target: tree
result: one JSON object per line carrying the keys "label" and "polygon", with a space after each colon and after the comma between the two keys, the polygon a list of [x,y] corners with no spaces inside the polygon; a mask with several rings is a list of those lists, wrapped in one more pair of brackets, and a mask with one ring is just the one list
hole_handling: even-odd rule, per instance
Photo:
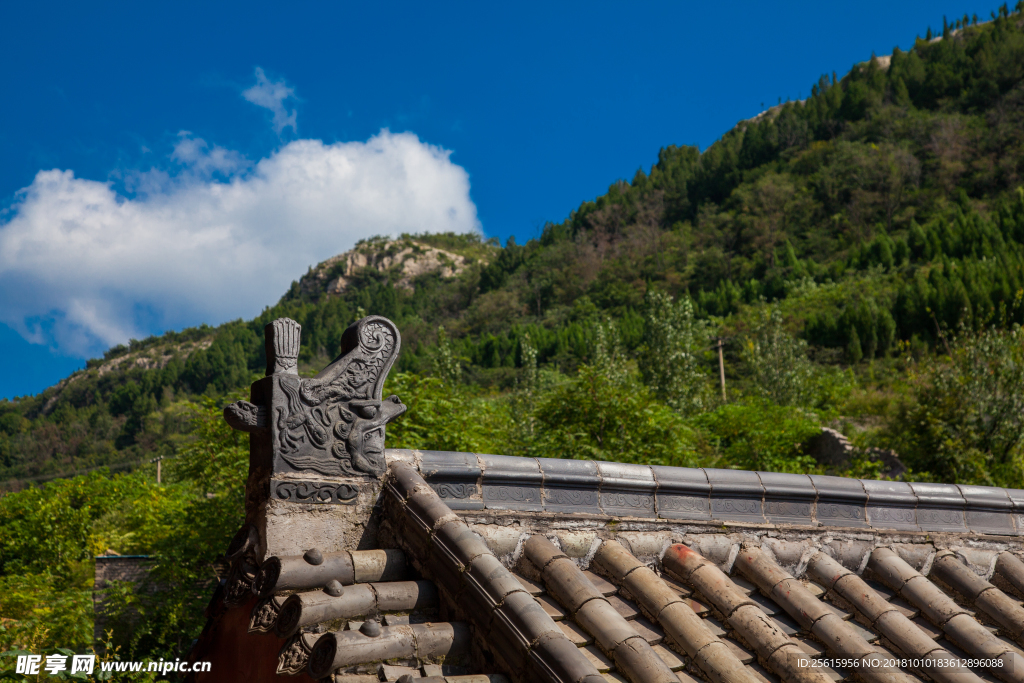
{"label": "tree", "polygon": [[743,232],[755,252],[761,254],[768,265],[775,265],[774,247],[786,239],[785,225],[787,212],[790,210],[796,196],[795,186],[788,176],[770,172],[759,179],[751,186],[741,186],[734,195],[742,221],[745,227]]}
{"label": "tree", "polygon": [[536,415],[538,423],[537,454],[543,457],[572,458],[680,466],[698,466],[693,433],[678,414],[655,399],[647,388],[628,372],[607,373],[607,367],[583,365],[573,380],[546,393],[538,404]]}
{"label": "tree", "polygon": [[437,332],[437,345],[433,352],[433,360],[435,375],[448,387],[454,391],[461,385],[462,369],[460,359],[456,356],[444,326],[439,326]]}
{"label": "tree", "polygon": [[812,378],[812,366],[806,355],[806,342],[795,338],[784,330],[781,310],[775,305],[765,305],[760,309],[756,323],[744,341],[741,351],[741,357],[750,373],[758,392],[764,397],[781,405],[800,405],[809,398],[810,382]]}
{"label": "tree", "polygon": [[887,144],[878,146],[875,172],[877,185],[886,222],[887,230],[892,231],[894,217],[902,206],[908,189],[917,185],[920,177],[920,164],[915,156],[904,148]]}
{"label": "tree", "polygon": [[702,366],[703,349],[707,346],[711,328],[708,322],[696,319],[693,303],[687,296],[675,302],[667,293],[649,290],[645,298],[644,314],[645,330],[645,342],[638,355],[638,366],[643,379],[657,397],[683,414],[694,414],[707,410],[713,400],[706,372]]}
{"label": "tree", "polygon": [[939,481],[1004,486],[1018,488],[1024,485],[1024,383],[1024,330],[1015,325],[1012,330],[989,329],[973,332],[963,327],[950,345],[950,356],[927,362],[922,372],[914,378],[915,386],[913,397],[904,402],[890,419],[883,434],[886,444],[895,449],[920,476]]}
{"label": "tree", "polygon": [[527,456],[533,454],[536,432],[536,407],[541,388],[540,375],[537,364],[537,349],[533,344],[530,336],[527,332],[520,340],[520,350],[522,367],[514,388],[507,398],[508,418],[507,438],[503,453],[510,455]]}

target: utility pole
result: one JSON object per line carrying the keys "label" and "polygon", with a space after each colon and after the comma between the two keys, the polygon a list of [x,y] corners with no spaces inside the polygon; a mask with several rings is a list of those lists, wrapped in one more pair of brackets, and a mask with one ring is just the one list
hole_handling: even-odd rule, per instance
{"label": "utility pole", "polygon": [[150,460],[150,462],[155,462],[157,465],[157,477],[156,477],[158,486],[161,482],[162,468],[162,461],[164,458],[164,456],[160,456]]}
{"label": "utility pole", "polygon": [[724,349],[724,338],[718,336],[717,340],[717,344],[719,363],[720,379],[723,403],[727,402],[726,385],[725,381],[724,362],[723,347]]}

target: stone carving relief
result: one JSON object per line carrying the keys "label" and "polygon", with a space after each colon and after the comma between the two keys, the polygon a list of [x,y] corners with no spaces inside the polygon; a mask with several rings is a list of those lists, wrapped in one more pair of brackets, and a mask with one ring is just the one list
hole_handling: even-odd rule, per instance
{"label": "stone carving relief", "polygon": [[310,634],[297,634],[284,644],[279,654],[277,670],[277,674],[290,675],[299,675],[305,672],[309,662],[312,646],[309,640],[317,637]]}
{"label": "stone carving relief", "polygon": [[623,493],[610,493],[606,492],[602,493],[603,505],[620,508],[649,509],[653,508],[654,502],[653,496],[637,494]]}
{"label": "stone carving relief", "polygon": [[788,501],[765,501],[764,507],[766,514],[784,516],[807,517],[811,517],[811,505],[808,503],[800,503]]}
{"label": "stone carving relief", "polygon": [[863,509],[852,505],[837,504],[831,503],[824,503],[818,502],[818,517],[832,519],[837,518],[862,521],[864,520],[864,513]]}
{"label": "stone carving relief", "polygon": [[[400,334],[392,322],[380,316],[369,316],[351,325],[343,334],[341,354],[314,378],[300,378],[297,372],[301,327],[296,321],[284,318],[273,321],[265,330],[269,385],[256,389],[265,379],[254,384],[254,402],[240,401],[225,408],[225,420],[236,429],[251,432],[269,432],[274,456],[274,471],[313,472],[328,476],[361,475],[380,476],[385,470],[384,445],[386,423],[407,410],[397,396],[381,397],[384,381],[400,350]],[[301,488],[294,488],[289,494],[307,497]],[[324,501],[321,491],[312,495]],[[279,490],[276,497],[288,499]]]}
{"label": "stone carving relief", "polygon": [[729,513],[750,514],[757,515],[761,514],[761,501],[757,500],[729,499],[716,499],[712,498],[712,513]]}
{"label": "stone carving relief", "polygon": [[273,482],[274,497],[280,500],[303,503],[316,504],[355,504],[359,491],[358,487],[348,484],[339,484],[331,482],[321,482],[284,480]]}
{"label": "stone carving relief", "polygon": [[964,526],[963,512],[958,510],[932,509],[918,508],[918,521],[922,524],[939,524],[957,526]]}
{"label": "stone carving relief", "polygon": [[430,485],[441,499],[465,499],[477,494],[477,488],[474,484],[456,483],[431,483]]}
{"label": "stone carving relief", "polygon": [[271,631],[278,620],[281,607],[285,599],[283,596],[269,596],[257,604],[252,613],[250,619],[249,632],[260,632],[265,633]]}
{"label": "stone carving relief", "polygon": [[872,507],[870,510],[873,526],[880,522],[886,522],[906,524],[916,524],[915,509],[890,508]]}
{"label": "stone carving relief", "polygon": [[668,495],[659,495],[659,508],[674,511],[685,512],[706,513],[709,509],[708,499],[704,498]]}
{"label": "stone carving relief", "polygon": [[550,488],[545,491],[546,497],[552,502],[558,505],[569,506],[591,506],[596,507],[598,503],[596,491],[582,491],[567,489]]}

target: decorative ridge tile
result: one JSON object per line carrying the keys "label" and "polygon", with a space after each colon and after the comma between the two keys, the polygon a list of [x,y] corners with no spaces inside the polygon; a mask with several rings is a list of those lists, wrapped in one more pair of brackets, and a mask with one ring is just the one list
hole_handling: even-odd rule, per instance
{"label": "decorative ridge tile", "polygon": [[820,475],[808,475],[817,493],[817,499],[815,517],[821,525],[864,528],[868,526],[866,512],[868,496],[861,481],[857,479]]}
{"label": "decorative ridge tile", "polygon": [[651,468],[657,482],[656,502],[658,517],[666,519],[710,520],[710,497],[711,487],[704,469],[661,466],[656,465]]}
{"label": "decorative ridge tile", "polygon": [[950,532],[967,531],[965,516],[966,502],[957,485],[911,482],[910,486],[918,499],[917,522],[923,531],[937,531]]}
{"label": "decorative ridge tile", "polygon": [[708,468],[689,468],[599,461],[541,458],[421,450],[387,449],[387,462],[404,461],[414,465],[424,479],[453,510],[510,510],[650,518],[759,524],[789,524],[918,531],[969,532],[999,535],[1024,535],[1024,491],[994,487],[855,479],[842,477]]}
{"label": "decorative ridge tile", "polygon": [[817,492],[809,476],[804,474],[797,474],[770,472],[756,472],[764,489],[764,515],[769,523],[784,523],[806,525],[814,525],[814,510],[817,497]]}
{"label": "decorative ridge tile", "polygon": [[763,504],[764,488],[756,472],[739,470],[703,468],[711,487],[711,519],[727,522],[765,523],[763,512]]}
{"label": "decorative ridge tile", "polygon": [[650,466],[633,464],[596,461],[600,482],[600,490],[601,508],[606,514],[639,517],[655,517],[655,495],[657,484]]}

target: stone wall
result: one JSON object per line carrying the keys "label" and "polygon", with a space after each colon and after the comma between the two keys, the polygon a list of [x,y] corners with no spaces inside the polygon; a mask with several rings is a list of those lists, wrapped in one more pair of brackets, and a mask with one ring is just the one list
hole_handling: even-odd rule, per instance
{"label": "stone wall", "polygon": [[96,643],[103,643],[106,620],[103,614],[106,590],[112,582],[128,582],[136,584],[142,583],[148,576],[153,561],[150,556],[126,556],[110,555],[95,557],[95,573],[93,595],[95,617],[94,626],[94,639]]}

